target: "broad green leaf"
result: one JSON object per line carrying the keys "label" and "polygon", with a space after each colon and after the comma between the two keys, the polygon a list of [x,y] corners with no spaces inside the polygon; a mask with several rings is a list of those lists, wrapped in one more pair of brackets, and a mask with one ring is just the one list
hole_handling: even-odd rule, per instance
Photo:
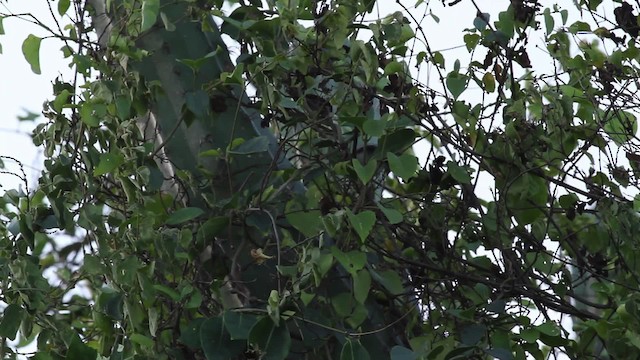
{"label": "broad green leaf", "polygon": [[415,175],[418,167],[418,159],[414,156],[410,154],[403,154],[398,156],[388,151],[387,156],[391,171],[397,176],[401,178],[405,181],[407,181]]}
{"label": "broad green leaf", "polygon": [[540,332],[534,329],[525,329],[520,332],[520,337],[525,341],[529,343],[535,343],[539,338]]}
{"label": "broad green leaf", "polygon": [[352,159],[352,163],[355,171],[362,183],[366,185],[370,180],[373,176],[376,170],[377,166],[377,162],[372,159],[368,161],[366,165],[363,166],[358,159]]}
{"label": "broad green leaf", "polygon": [[391,360],[416,360],[418,359],[418,355],[411,350],[407,348],[401,346],[395,345],[391,350],[391,355],[390,353]]}
{"label": "broad green leaf", "polygon": [[466,89],[467,80],[466,76],[454,72],[450,72],[446,79],[446,85],[453,97],[455,101]]}
{"label": "broad green leaf", "polygon": [[98,257],[88,254],[84,256],[82,268],[85,271],[89,274],[93,275],[104,274],[106,270],[104,266]]}
{"label": "broad green leaf", "polygon": [[180,341],[186,345],[191,349],[201,349],[200,333],[201,325],[208,319],[200,318],[196,318],[190,322],[185,328],[181,329]]}
{"label": "broad green leaf", "polygon": [[263,317],[253,326],[249,335],[249,343],[257,347],[264,354],[262,358],[266,360],[283,360],[288,356],[291,346],[291,339],[289,331],[286,325],[282,321],[280,326],[276,326],[274,322],[268,317]]}
{"label": "broad green leaf", "polygon": [[350,316],[353,312],[354,307],[356,304],[354,297],[350,293],[345,292],[338,294],[331,297],[331,304],[335,311],[337,315],[341,318],[346,318]]}
{"label": "broad green leaf", "polygon": [[402,280],[398,274],[398,273],[392,270],[388,270],[380,272],[371,271],[372,278],[377,282],[381,284],[393,295],[398,295],[404,293],[405,291],[403,287]]}
{"label": "broad green leaf", "polygon": [[388,75],[397,73],[398,74],[403,74],[404,70],[404,65],[399,62],[395,61],[391,61],[390,63],[386,65],[384,71],[384,75]]}
{"label": "broad green leaf", "polygon": [[368,135],[372,137],[378,137],[383,135],[387,122],[380,119],[369,119],[364,122],[362,127],[364,132]]}
{"label": "broad green leaf", "polygon": [[632,345],[633,345],[638,349],[640,349],[640,335],[636,332],[628,330],[625,331],[625,336],[629,341]]}
{"label": "broad green leaf", "polygon": [[471,325],[464,326],[461,330],[460,334],[461,342],[466,345],[474,345],[478,343],[487,333],[487,329],[485,325],[479,324],[469,324]]}
{"label": "broad green leaf", "polygon": [[340,357],[340,360],[366,360],[370,359],[369,353],[367,351],[358,340],[348,339],[343,346]]}
{"label": "broad green leaf", "polygon": [[100,311],[115,320],[122,320],[124,317],[124,295],[109,288],[103,288],[101,294],[100,294],[96,303]]}
{"label": "broad green leaf", "polygon": [[475,49],[481,38],[480,35],[476,34],[465,34],[463,37],[466,46],[468,51],[470,52]]}
{"label": "broad green leaf", "polygon": [[4,35],[5,33],[3,22],[3,21],[5,18],[4,16],[0,16],[0,35]]}
{"label": "broad green leaf", "polygon": [[187,208],[182,208],[176,211],[170,215],[166,222],[169,225],[175,225],[184,223],[195,219],[205,213],[202,209],[194,207],[185,207]]}
{"label": "broad green leaf", "polygon": [[332,254],[338,261],[350,274],[355,275],[359,270],[363,269],[365,265],[367,260],[366,255],[363,251],[354,250],[347,252],[342,252],[339,248],[334,246],[330,249]]}
{"label": "broad green leaf", "polygon": [[553,322],[549,321],[535,327],[536,330],[543,334],[550,336],[559,336],[561,333],[560,328]]}
{"label": "broad green leaf", "polygon": [[81,104],[80,111],[80,117],[83,123],[91,127],[96,127],[100,125],[100,116],[98,116],[101,111],[100,107],[105,105],[97,104],[90,102],[85,102]]}
{"label": "broad green leaf", "polygon": [[74,336],[70,343],[65,359],[71,360],[92,359],[97,359],[97,354],[96,350],[83,343],[77,336]]}
{"label": "broad green leaf", "polygon": [[290,212],[285,215],[289,223],[299,231],[308,237],[312,237],[316,235],[319,227],[322,223],[322,217],[320,211],[314,210],[310,211],[302,211]]}
{"label": "broad green leaf", "polygon": [[513,360],[514,358],[513,352],[509,350],[502,348],[492,348],[485,351],[494,358],[498,360]]}
{"label": "broad green leaf", "polygon": [[364,304],[368,296],[370,290],[371,284],[371,278],[369,273],[367,269],[363,269],[354,274],[353,273],[354,289],[354,297],[359,303]]}
{"label": "broad green leaf", "polygon": [[58,2],[57,9],[60,16],[65,15],[68,10],[70,6],[70,0],[58,0]]}
{"label": "broad green leaf", "polygon": [[225,330],[222,318],[220,317],[215,317],[205,320],[200,326],[200,335],[201,347],[207,360],[225,360],[234,358],[244,350],[244,341],[233,341]]}
{"label": "broad green leaf", "polygon": [[378,203],[377,205],[379,209],[383,212],[390,224],[397,224],[403,221],[403,217],[402,213],[395,209],[391,208],[384,207],[382,204]]}
{"label": "broad green leaf", "polygon": [[450,160],[447,164],[447,171],[455,180],[461,184],[471,184],[471,178],[466,169],[466,167],[462,167]]}
{"label": "broad green leaf", "polygon": [[4,310],[2,316],[2,320],[0,323],[0,336],[13,340],[12,341],[16,339],[16,335],[20,327],[24,314],[24,310],[21,306],[14,304],[9,304]]}
{"label": "broad green leaf", "polygon": [[142,17],[141,32],[149,30],[156,22],[160,7],[160,0],[143,0],[142,7]]}
{"label": "broad green leaf", "polygon": [[378,159],[383,158],[389,152],[398,153],[402,153],[408,149],[413,145],[418,134],[412,129],[404,128],[383,136],[379,140],[378,145],[373,156]]}
{"label": "broad green leaf", "polygon": [[154,341],[150,338],[142,334],[136,333],[132,334],[129,338],[132,342],[136,343],[145,348],[152,349],[154,345]]}
{"label": "broad green leaf", "polygon": [[349,209],[347,213],[350,223],[352,227],[360,237],[361,242],[365,242],[370,233],[373,229],[376,221],[376,217],[374,211],[366,210],[354,215]]}
{"label": "broad green leaf", "polygon": [[155,290],[156,290],[168,296],[171,300],[176,301],[176,302],[181,300],[180,294],[176,291],[173,289],[166,286],[159,284],[157,284],[153,286]]}
{"label": "broad green leaf", "polygon": [[229,217],[225,216],[210,217],[204,224],[200,226],[197,235],[198,242],[203,243],[209,241],[213,241],[214,237],[220,234],[228,228],[229,221]]}
{"label": "broad green leaf", "polygon": [[232,340],[243,339],[248,339],[250,332],[252,328],[256,323],[258,319],[256,315],[239,312],[230,311],[226,311],[223,315],[223,319],[225,327],[229,333]]}
{"label": "broad green leaf", "polygon": [[124,163],[124,156],[119,153],[106,153],[100,155],[100,160],[98,165],[93,172],[94,176],[100,176],[109,173],[111,173],[121,165]]}
{"label": "broad green leaf", "polygon": [[41,38],[37,37],[31,33],[24,41],[22,45],[22,51],[25,58],[30,65],[32,70],[36,75],[41,73],[39,53],[41,41]]}
{"label": "broad green leaf", "polygon": [[263,152],[268,150],[269,140],[266,136],[259,136],[246,141],[229,151],[229,153],[233,154],[237,154],[246,155],[250,154]]}

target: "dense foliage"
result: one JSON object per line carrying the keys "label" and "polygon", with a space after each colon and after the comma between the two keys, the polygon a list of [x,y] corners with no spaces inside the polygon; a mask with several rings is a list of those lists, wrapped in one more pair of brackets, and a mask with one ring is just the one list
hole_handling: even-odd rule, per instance
{"label": "dense foliage", "polygon": [[[33,139],[47,154],[39,184],[27,192],[7,191],[2,198],[0,253],[2,357],[12,358],[33,340],[38,349],[26,355],[34,359],[471,359],[540,359],[560,354],[570,358],[634,358],[640,347],[639,183],[640,154],[636,115],[639,66],[637,5],[621,1],[583,0],[546,7],[534,0],[501,1],[497,17],[483,11],[481,1],[398,1],[401,11],[383,14],[375,0],[285,0],[267,1],[178,0],[42,1],[66,20],[53,28],[27,15],[4,13],[2,19],[18,17],[39,23],[65,44],[61,51],[76,73],[72,79],[56,79]],[[430,45],[442,22],[460,22],[460,34],[448,34],[466,47],[470,56],[455,60]],[[28,35],[21,48],[34,73],[40,72],[40,37]],[[445,7],[461,8],[459,19],[438,18]],[[61,247],[59,233],[69,234],[72,241]],[[428,84],[416,74],[430,74]],[[18,336],[18,348],[7,345]]]}

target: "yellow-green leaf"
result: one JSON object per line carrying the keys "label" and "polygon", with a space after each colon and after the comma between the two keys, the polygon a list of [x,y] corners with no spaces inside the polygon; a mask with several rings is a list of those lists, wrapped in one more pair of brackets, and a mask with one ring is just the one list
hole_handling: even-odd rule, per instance
{"label": "yellow-green leaf", "polygon": [[30,34],[25,40],[22,45],[22,51],[25,58],[30,65],[32,71],[36,74],[41,74],[39,54],[41,39],[32,34]]}
{"label": "yellow-green leaf", "polygon": [[486,92],[491,93],[495,91],[495,78],[491,72],[486,72],[482,79],[483,84]]}

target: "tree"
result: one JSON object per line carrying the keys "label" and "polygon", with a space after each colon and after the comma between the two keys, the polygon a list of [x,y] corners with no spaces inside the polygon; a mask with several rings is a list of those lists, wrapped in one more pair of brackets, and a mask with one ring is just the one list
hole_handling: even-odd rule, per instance
{"label": "tree", "polygon": [[[22,346],[37,338],[34,359],[142,358],[185,359],[395,359],[542,358],[551,353],[573,358],[629,358],[640,346],[637,250],[639,143],[635,110],[638,63],[636,7],[625,2],[579,1],[569,9],[528,0],[511,0],[494,20],[472,1],[476,18],[459,34],[471,56],[467,64],[434,50],[416,12],[428,13],[437,28],[437,4],[402,3],[404,10],[365,21],[378,5],[372,0],[234,2],[230,11],[221,0],[58,1],[56,10],[74,20],[71,26],[50,32],[66,43],[62,50],[78,74],[73,80],[57,79],[43,113],[48,120],[34,129],[34,144],[44,147],[47,158],[37,188],[28,192],[8,191],[2,198],[2,301],[6,304],[0,324],[4,358],[15,354],[5,341],[20,336]],[[540,72],[532,56],[534,36],[542,36],[553,73]],[[33,70],[39,72],[39,37],[29,35],[22,49]],[[437,82],[422,85],[411,73],[414,65],[437,74]],[[54,231],[71,234],[78,241],[59,249]],[[592,14],[593,22],[569,21],[570,13]],[[428,153],[415,155],[413,146],[427,143]],[[483,91],[479,101],[468,95],[473,86]],[[441,6],[459,7],[466,2],[454,1]],[[55,269],[55,280],[43,274]],[[569,316],[572,325],[557,319]]]}

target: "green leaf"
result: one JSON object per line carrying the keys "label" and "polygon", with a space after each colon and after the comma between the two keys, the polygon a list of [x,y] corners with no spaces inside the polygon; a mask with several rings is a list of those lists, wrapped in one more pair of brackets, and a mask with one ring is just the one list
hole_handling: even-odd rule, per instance
{"label": "green leaf", "polygon": [[369,119],[364,122],[362,126],[364,133],[372,137],[378,137],[383,135],[386,126],[386,122],[382,120],[378,119]]}
{"label": "green leaf", "polygon": [[386,65],[384,71],[384,75],[388,75],[397,73],[400,74],[404,73],[404,65],[399,62],[395,61],[391,61],[390,63]]}
{"label": "green leaf", "polygon": [[476,34],[466,34],[463,36],[463,40],[466,46],[468,51],[470,52],[475,49],[481,38],[480,35]]}
{"label": "green leaf", "polygon": [[408,154],[403,154],[398,156],[388,151],[387,156],[391,171],[397,176],[401,178],[405,181],[409,180],[411,177],[415,176],[418,166],[418,160],[415,156]]}
{"label": "green leaf", "polygon": [[228,152],[234,154],[246,155],[256,153],[264,152],[268,150],[269,140],[266,136],[259,136],[244,142],[238,146]]}
{"label": "green leaf", "polygon": [[462,167],[450,160],[447,164],[447,171],[458,183],[463,184],[471,184],[471,178],[466,169],[466,167]]}
{"label": "green leaf", "polygon": [[534,328],[541,333],[546,335],[556,337],[554,336],[558,336],[562,333],[561,332],[560,328],[553,322],[548,321]]}
{"label": "green leaf", "polygon": [[24,41],[22,45],[22,51],[25,58],[30,65],[32,71],[36,74],[40,74],[41,72],[39,54],[41,39],[32,34],[30,34]]}
{"label": "green leaf", "polygon": [[15,340],[18,331],[24,315],[24,311],[21,306],[14,304],[9,304],[4,310],[0,324],[0,336],[11,340]]}
{"label": "green leaf", "polygon": [[371,284],[371,277],[367,269],[363,269],[354,274],[353,273],[354,289],[354,297],[359,303],[364,304],[368,296],[370,290]]}
{"label": "green leaf", "polygon": [[225,360],[234,358],[244,350],[244,341],[233,341],[225,330],[222,318],[220,317],[215,317],[205,320],[200,326],[200,335],[201,347],[205,355],[208,360]]}
{"label": "green leaf", "polygon": [[226,311],[223,315],[223,319],[225,327],[229,333],[232,340],[243,339],[248,339],[250,332],[252,328],[256,323],[258,318],[256,315],[239,312],[230,311]]}
{"label": "green leaf", "polygon": [[402,213],[395,209],[385,207],[379,203],[377,203],[378,208],[383,212],[388,221],[392,224],[397,224],[403,221],[403,217]]}
{"label": "green leaf", "polygon": [[366,165],[363,166],[358,159],[352,159],[353,167],[358,177],[362,182],[365,186],[373,176],[377,168],[377,162],[374,160],[369,160]]}
{"label": "green leaf", "polygon": [[84,256],[84,259],[82,269],[89,274],[93,275],[104,274],[106,271],[106,269],[98,257],[88,254]]}
{"label": "green leaf", "polygon": [[535,343],[539,338],[540,332],[534,329],[525,329],[520,332],[520,336],[522,339],[528,343]]}
{"label": "green leaf", "polygon": [[399,295],[405,292],[402,284],[402,280],[396,272],[392,270],[381,271],[383,272],[370,271],[373,278],[377,282],[381,284],[393,295]]}
{"label": "green leaf", "polygon": [[67,351],[65,359],[70,360],[74,360],[95,359],[97,358],[97,354],[96,350],[88,346],[81,341],[76,334],[71,341],[68,351]]}
{"label": "green leaf", "polygon": [[544,17],[546,32],[547,36],[551,34],[553,32],[555,24],[550,8],[546,8],[544,11]]}
{"label": "green leaf", "polygon": [[486,72],[483,77],[482,80],[483,85],[486,92],[491,93],[495,91],[496,85],[495,79],[494,75],[490,72]]}
{"label": "green leaf", "polygon": [[96,127],[100,125],[100,116],[99,116],[102,112],[103,108],[107,108],[102,104],[97,104],[90,102],[85,102],[81,104],[80,111],[80,117],[83,123],[91,127]]}
{"label": "green leaf", "polygon": [[68,10],[70,6],[70,0],[58,0],[58,7],[57,5],[58,12],[60,16],[65,15]]}
{"label": "green leaf", "polygon": [[142,17],[141,32],[147,31],[156,23],[158,14],[159,14],[160,2],[159,0],[144,0],[142,4]]}
{"label": "green leaf", "polygon": [[395,345],[391,350],[391,355],[390,353],[391,360],[416,360],[418,359],[418,355],[411,350],[407,348],[400,346]]}
{"label": "green leaf", "polygon": [[201,325],[208,319],[200,318],[196,318],[189,323],[181,332],[180,341],[186,345],[191,349],[201,349],[201,344],[200,335]]}
{"label": "green leaf", "polygon": [[455,101],[466,89],[467,80],[466,76],[464,76],[455,72],[450,72],[446,79],[446,85],[448,89],[452,95]]}
{"label": "green leaf", "polygon": [[359,341],[350,339],[348,339],[343,346],[340,357],[340,360],[366,360],[370,359],[369,353],[367,351],[362,345]]}
{"label": "green leaf", "polygon": [[[633,139],[637,132],[638,128],[636,116],[629,112],[620,110],[612,110],[607,114],[607,118],[603,120],[604,122],[604,130],[617,145],[621,145]],[[603,117],[605,113],[600,111]]]}
{"label": "green leaf", "polygon": [[385,156],[389,152],[398,153],[402,153],[412,146],[418,134],[412,129],[404,128],[383,136],[379,139],[378,146],[376,149],[374,154],[375,158],[379,159]]}
{"label": "green leaf", "polygon": [[357,214],[354,214],[348,209],[347,214],[352,227],[360,237],[361,242],[365,242],[371,231],[372,231],[376,221],[376,217],[374,211],[366,210],[361,212]]}
{"label": "green leaf", "polygon": [[486,334],[487,330],[486,326],[481,324],[471,324],[462,328],[460,335],[461,342],[466,345],[474,345],[478,343]]}
{"label": "green leaf", "polygon": [[195,207],[185,207],[187,208],[182,208],[176,211],[170,215],[165,224],[171,225],[175,225],[184,223],[195,219],[205,213],[202,209]]}
{"label": "green leaf", "polygon": [[363,269],[367,260],[366,255],[363,251],[354,250],[347,252],[343,252],[338,248],[334,246],[330,249],[332,254],[338,261],[350,274],[355,275],[359,270]]}
{"label": "green leaf", "polygon": [[143,348],[152,349],[154,345],[154,341],[150,338],[144,335],[137,333],[133,333],[129,338],[132,342],[136,343],[143,347]]}
{"label": "green leaf", "polygon": [[106,153],[100,155],[100,160],[98,165],[93,172],[94,176],[100,176],[112,172],[124,163],[124,156],[119,153]]}
{"label": "green leaf", "polygon": [[173,289],[163,285],[157,284],[156,284],[152,287],[156,290],[163,293],[168,296],[171,300],[176,301],[176,302],[181,300],[180,294],[176,291]]}
{"label": "green leaf", "polygon": [[283,321],[279,327],[272,321],[270,317],[262,317],[253,327],[249,335],[249,343],[258,347],[262,353],[264,353],[263,359],[268,360],[281,360],[286,358],[289,353],[291,345],[291,339],[289,331],[285,323]]}
{"label": "green leaf", "polygon": [[124,295],[109,288],[104,288],[98,298],[97,304],[100,311],[115,320],[122,320],[124,316],[123,308],[124,306]]}
{"label": "green leaf", "polygon": [[318,228],[322,223],[322,217],[320,211],[315,210],[311,211],[302,211],[290,212],[286,214],[287,221],[295,228],[303,234],[308,237],[312,237],[317,235]]}

